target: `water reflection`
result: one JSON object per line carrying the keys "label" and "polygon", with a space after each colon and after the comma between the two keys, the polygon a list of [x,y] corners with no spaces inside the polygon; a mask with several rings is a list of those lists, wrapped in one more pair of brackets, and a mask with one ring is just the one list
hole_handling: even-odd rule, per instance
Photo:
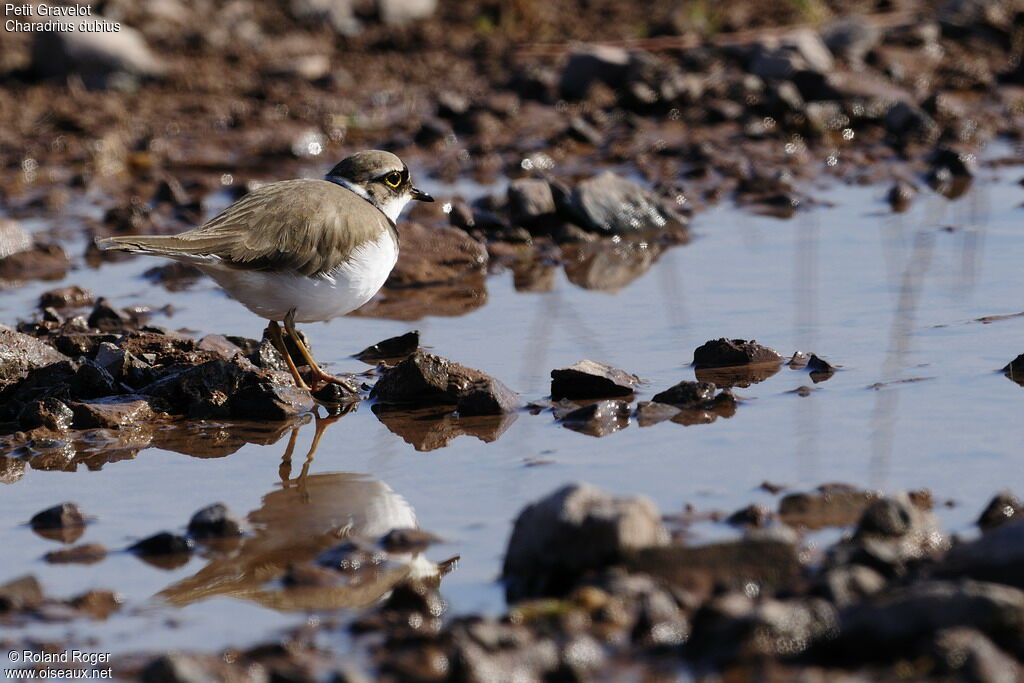
{"label": "water reflection", "polygon": [[566,259],[565,270],[568,280],[574,284],[585,289],[615,293],[627,286],[647,271],[656,261],[663,250],[662,246],[653,242],[625,240],[618,242],[602,241],[563,246],[563,253]]}
{"label": "water reflection", "polygon": [[348,315],[355,317],[379,318],[404,321],[417,321],[429,316],[448,317],[455,317],[464,315],[479,309],[487,303],[488,298],[484,273],[475,273],[449,283],[394,289],[386,287],[369,303]]}
{"label": "water reflection", "polygon": [[384,425],[392,432],[414,447],[418,451],[432,451],[446,446],[456,437],[464,435],[473,436],[486,443],[496,441],[511,425],[518,418],[515,413],[502,415],[462,417],[455,415],[449,406],[432,407],[412,409],[396,408],[382,404],[375,404],[371,410]]}
{"label": "water reflection", "polygon": [[415,512],[406,500],[385,483],[358,473],[310,473],[311,466],[325,429],[339,417],[317,418],[315,436],[297,475],[293,475],[293,456],[300,428],[293,428],[279,470],[279,483],[262,498],[261,505],[246,516],[252,534],[205,546],[209,562],[199,572],[164,589],[158,596],[172,605],[182,606],[219,595],[252,601],[273,609],[285,611],[315,609],[357,608],[367,606],[388,593],[396,584],[408,578],[438,577],[441,569],[418,552],[390,553],[384,561],[350,574],[338,574],[338,581],[327,585],[302,585],[287,587],[281,581],[295,567],[309,563],[326,550],[349,540],[369,545],[389,530],[418,527]]}

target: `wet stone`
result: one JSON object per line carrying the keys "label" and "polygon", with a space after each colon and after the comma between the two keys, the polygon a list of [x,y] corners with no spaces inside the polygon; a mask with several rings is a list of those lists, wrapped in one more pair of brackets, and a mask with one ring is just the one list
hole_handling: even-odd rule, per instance
{"label": "wet stone", "polygon": [[818,383],[830,379],[835,372],[836,367],[812,353],[807,362],[806,368],[809,372],[811,378],[814,383]]}
{"label": "wet stone", "polygon": [[977,522],[982,531],[988,531],[1012,520],[1017,520],[1024,507],[1024,503],[1010,491],[1003,491],[993,497],[981,514]]}
{"label": "wet stone", "polygon": [[97,543],[89,543],[53,551],[46,553],[42,558],[47,562],[53,564],[93,564],[101,561],[106,558],[107,552],[106,548],[102,545]]}
{"label": "wet stone", "polygon": [[546,216],[553,216],[556,210],[555,200],[548,182],[540,179],[517,179],[510,183],[507,191],[509,216],[514,225],[529,226]]}
{"label": "wet stone", "polygon": [[126,311],[113,307],[107,299],[101,297],[96,302],[87,320],[89,327],[105,332],[115,332],[139,326],[139,320]]}
{"label": "wet stone", "polygon": [[742,526],[765,527],[771,518],[772,513],[767,506],[760,504],[752,504],[735,512],[725,519],[727,523],[737,526]]}
{"label": "wet stone", "polygon": [[702,407],[711,402],[715,398],[716,384],[705,382],[683,381],[655,395],[652,400],[664,404],[669,404],[681,408],[695,408]]}
{"label": "wet stone", "polygon": [[353,356],[363,362],[372,363],[390,360],[403,359],[415,352],[419,348],[420,336],[418,329],[401,335],[389,338],[368,347]]}
{"label": "wet stone", "polygon": [[569,198],[569,209],[573,216],[584,228],[607,235],[653,232],[670,230],[685,231],[687,220],[682,216],[667,209],[657,196],[641,187],[607,170],[599,175],[581,182],[574,187]]}
{"label": "wet stone", "polygon": [[477,370],[466,367],[435,355],[418,350],[384,374],[371,391],[371,397],[386,403],[413,405],[456,405],[460,415],[486,415],[507,413],[518,409],[520,402],[518,396],[499,381]]}
{"label": "wet stone", "polygon": [[94,304],[95,299],[94,295],[88,290],[76,285],[50,290],[40,295],[39,308],[51,307],[61,309],[83,307]]}
{"label": "wet stone", "polygon": [[517,517],[506,553],[503,572],[508,600],[514,602],[529,597],[565,594],[585,572],[603,568],[623,558],[628,551],[665,544],[669,538],[654,504],[645,497],[617,498],[588,484],[574,484],[565,487],[523,509]]}
{"label": "wet stone", "polygon": [[30,429],[37,427],[42,427],[59,432],[70,427],[74,419],[74,413],[66,404],[55,398],[51,397],[29,403],[22,409],[18,416],[19,427]]}
{"label": "wet stone", "polygon": [[44,367],[61,361],[68,360],[66,356],[53,348],[27,335],[22,334],[8,327],[0,325],[0,386],[16,381],[26,372]]}
{"label": "wet stone", "polygon": [[569,367],[551,371],[551,395],[553,400],[568,399],[614,398],[632,395],[640,383],[640,379],[636,376],[603,363],[584,359]]}
{"label": "wet stone", "polygon": [[413,581],[401,583],[395,587],[382,608],[383,611],[412,612],[432,617],[439,617],[445,612],[446,605],[436,590],[423,583]]}
{"label": "wet stone", "polygon": [[102,428],[111,429],[122,429],[140,426],[153,418],[155,414],[148,397],[129,396],[107,397],[91,401],[73,402],[69,404],[74,416],[74,426],[78,429]]}
{"label": "wet stone", "polygon": [[693,363],[696,368],[707,368],[726,367],[757,363],[780,363],[784,360],[776,351],[758,344],[754,340],[732,339],[721,338],[709,341],[695,350]]}
{"label": "wet stone", "polygon": [[168,532],[161,532],[137,542],[129,547],[128,550],[140,556],[154,556],[175,555],[191,553],[193,549],[193,544],[191,540],[185,537]]}
{"label": "wet stone", "polygon": [[224,504],[216,503],[198,510],[190,519],[187,530],[189,535],[197,539],[223,538],[243,535],[244,522],[236,516],[232,514]]}
{"label": "wet stone", "polygon": [[877,494],[860,490],[843,485],[828,485],[819,488],[815,493],[795,493],[786,495],[780,500],[778,509],[781,520],[792,526],[804,526],[811,529],[817,529],[829,526],[851,526],[857,522],[868,505],[877,498]]}
{"label": "wet stone", "polygon": [[71,502],[65,502],[42,511],[34,515],[29,522],[34,531],[61,529],[71,527],[83,527],[86,523],[86,517],[78,506]]}

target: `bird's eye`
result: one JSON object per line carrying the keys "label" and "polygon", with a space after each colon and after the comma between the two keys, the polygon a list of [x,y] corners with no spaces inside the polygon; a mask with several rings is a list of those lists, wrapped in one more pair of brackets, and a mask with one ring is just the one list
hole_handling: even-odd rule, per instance
{"label": "bird's eye", "polygon": [[402,178],[401,174],[398,172],[391,172],[385,176],[385,181],[390,187],[395,188],[399,186],[401,182]]}

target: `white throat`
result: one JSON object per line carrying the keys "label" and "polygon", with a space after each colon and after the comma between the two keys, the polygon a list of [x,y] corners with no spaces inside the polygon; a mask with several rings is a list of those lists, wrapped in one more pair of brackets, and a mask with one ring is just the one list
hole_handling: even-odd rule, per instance
{"label": "white throat", "polygon": [[392,198],[383,202],[379,202],[372,198],[364,188],[344,178],[333,176],[325,176],[325,180],[332,182],[349,190],[372,204],[385,214],[389,218],[392,223],[397,223],[398,218],[407,203],[411,200],[411,196],[407,195]]}

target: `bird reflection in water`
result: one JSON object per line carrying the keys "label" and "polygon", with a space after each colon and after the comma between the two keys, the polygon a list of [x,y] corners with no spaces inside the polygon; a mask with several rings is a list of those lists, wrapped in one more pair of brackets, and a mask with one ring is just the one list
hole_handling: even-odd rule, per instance
{"label": "bird reflection in water", "polygon": [[[292,477],[293,457],[300,427],[293,428],[279,469],[280,483],[262,498],[262,506],[246,515],[250,530],[246,536],[204,545],[209,562],[199,572],[164,589],[158,596],[172,605],[183,606],[212,597],[228,596],[252,601],[280,611],[365,607],[388,595],[394,586],[408,579],[437,580],[451,569],[457,557],[439,564],[426,559],[422,552],[425,546],[386,551],[377,544],[378,539],[392,529],[414,529],[418,526],[414,510],[405,499],[386,484],[361,473],[309,473],[324,430],[343,415],[316,416],[314,437],[297,476]],[[326,551],[335,556],[343,556],[351,549],[350,557],[363,559],[349,562],[338,572],[312,563]]]}

